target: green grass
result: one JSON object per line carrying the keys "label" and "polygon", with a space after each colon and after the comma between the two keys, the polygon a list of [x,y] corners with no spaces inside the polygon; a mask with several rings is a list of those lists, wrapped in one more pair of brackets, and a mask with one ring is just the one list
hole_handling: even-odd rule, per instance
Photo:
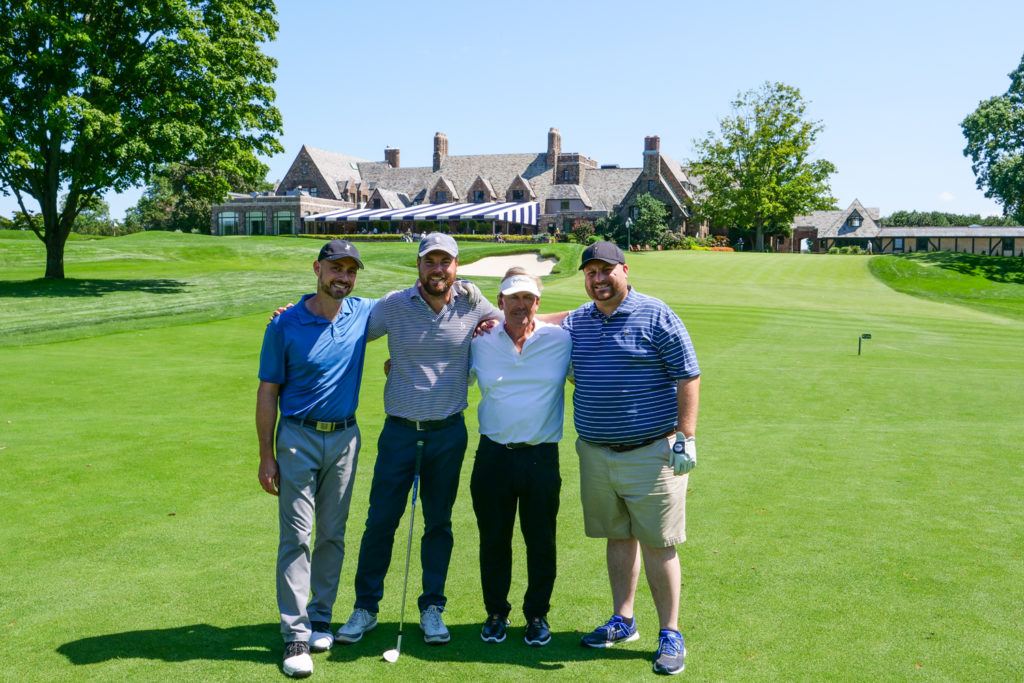
{"label": "green grass", "polygon": [[871,272],[898,291],[931,300],[953,302],[976,309],[1018,319],[1024,319],[1024,259],[1017,257],[991,256],[951,252],[920,252],[897,256],[881,256],[870,261]]}
{"label": "green grass", "polygon": [[[1024,325],[1010,295],[1006,314],[908,296],[872,277],[868,260],[775,254],[677,252],[630,255],[630,280],[638,290],[664,298],[681,314],[694,339],[703,369],[698,468],[690,479],[688,541],[680,548],[684,579],[681,624],[690,651],[685,676],[702,680],[1019,680],[1024,678],[1024,520],[1020,417],[1024,412]],[[276,506],[256,483],[257,452],[253,418],[257,357],[268,310],[312,286],[309,245],[300,240],[156,235],[73,243],[67,264],[69,276],[85,281],[124,280],[123,287],[77,296],[66,290],[19,297],[16,291],[39,273],[41,247],[0,234],[3,397],[0,401],[0,457],[6,480],[0,491],[0,634],[0,679],[278,680],[280,648],[274,592]],[[317,677],[476,679],[630,680],[648,677],[657,621],[643,578],[638,600],[641,640],[602,653],[578,647],[578,631],[591,629],[611,611],[601,542],[583,536],[571,419],[560,447],[563,489],[559,526],[559,572],[551,614],[554,642],[540,650],[523,646],[516,609],[509,641],[495,647],[478,641],[483,614],[476,563],[476,530],[467,489],[473,451],[468,452],[454,518],[456,541],[448,587],[451,645],[428,649],[409,627],[401,660],[393,667],[379,661],[396,636],[405,541],[399,537],[377,629],[361,643],[316,656]],[[384,342],[370,343],[359,414],[364,437],[335,622],[346,618],[382,412]],[[412,283],[413,264],[400,245],[360,245],[368,267],[355,292],[367,296]],[[542,309],[557,310],[583,302],[582,280],[573,270],[578,247],[560,247],[573,267],[546,282]],[[103,334],[87,317],[49,334],[46,326],[79,307],[121,319],[122,332]],[[131,282],[166,279],[191,283],[184,293],[141,290]],[[523,553],[517,538],[512,603],[517,606],[524,588]],[[198,313],[177,312],[180,298],[192,298]],[[475,430],[476,389],[471,389],[468,423]],[[480,279],[486,293],[493,297],[496,279]],[[873,334],[857,357],[857,336]],[[418,569],[413,561],[411,595],[416,593]]]}

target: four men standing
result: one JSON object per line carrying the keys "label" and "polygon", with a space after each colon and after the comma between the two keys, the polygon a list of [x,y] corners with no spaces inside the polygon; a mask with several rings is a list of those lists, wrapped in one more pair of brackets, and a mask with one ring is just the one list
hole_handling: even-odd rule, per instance
{"label": "four men standing", "polygon": [[[685,541],[686,474],[696,463],[695,435],[700,372],[685,326],[663,302],[631,290],[624,255],[613,243],[598,242],[584,250],[582,267],[591,302],[568,314],[562,329],[536,320],[541,283],[524,272],[507,272],[498,301],[506,316],[502,331],[473,340],[473,375],[481,385],[480,438],[471,486],[481,539],[481,579],[488,618],[480,634],[487,643],[504,641],[510,608],[511,540],[517,504],[527,548],[529,583],[523,606],[529,645],[545,645],[551,638],[546,618],[555,572],[555,525],[560,485],[557,443],[561,436],[563,384],[571,349],[575,418],[586,534],[607,539],[606,556],[613,597],[613,617],[582,639],[584,646],[604,647],[639,637],[632,609],[642,557],[661,625],[655,671],[672,674],[682,672],[685,647],[677,625],[681,578],[675,544]],[[333,643],[329,622],[340,570],[344,530],[360,438],[353,417],[366,340],[388,334],[391,365],[384,396],[387,419],[379,440],[367,522],[360,549],[354,613],[336,635],[341,642],[356,642],[374,626],[396,531],[417,466],[421,468],[425,529],[422,542],[421,626],[426,643],[443,644],[451,638],[441,616],[446,604],[444,589],[452,548],[451,516],[467,439],[464,420],[472,334],[480,322],[497,316],[497,310],[454,282],[459,250],[451,236],[433,232],[420,242],[417,284],[376,301],[347,299],[361,264],[353,246],[338,239],[327,244],[315,265],[319,290],[268,326],[262,354],[257,419],[261,450],[260,483],[270,493],[282,493],[278,596],[286,645],[284,673],[300,676],[313,672],[307,645],[324,650]],[[281,409],[276,461],[271,443],[278,401]],[[318,528],[311,569],[308,546],[314,513]],[[307,429],[308,444],[292,434],[291,427]]]}

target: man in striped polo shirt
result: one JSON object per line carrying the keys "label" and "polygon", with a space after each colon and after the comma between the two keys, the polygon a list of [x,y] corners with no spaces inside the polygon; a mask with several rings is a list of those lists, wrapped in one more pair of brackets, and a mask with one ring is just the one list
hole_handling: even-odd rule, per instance
{"label": "man in striped polo shirt", "polygon": [[418,441],[423,443],[420,475],[424,530],[421,543],[422,589],[418,602],[421,613],[420,626],[427,644],[447,644],[451,636],[441,617],[447,601],[444,591],[453,544],[451,515],[468,438],[462,411],[467,407],[470,341],[481,321],[500,318],[499,311],[472,288],[455,286],[459,247],[451,236],[434,232],[421,239],[417,259],[419,279],[411,288],[387,294],[377,302],[370,316],[367,333],[370,340],[387,334],[391,365],[385,387],[384,402],[387,418],[379,438],[365,531],[362,537],[355,580],[356,598],[352,615],[336,634],[341,643],[354,643],[374,627],[397,528],[404,511],[415,473]]}
{"label": "man in striped polo shirt", "polygon": [[634,600],[642,560],[660,621],[659,644],[653,670],[674,675],[684,669],[685,646],[677,624],[681,585],[680,565],[675,545],[685,541],[685,502],[688,474],[696,463],[695,433],[697,418],[700,369],[685,325],[663,301],[639,293],[627,284],[628,270],[622,251],[610,242],[597,242],[583,251],[581,268],[591,302],[570,313],[563,324],[572,336],[572,374],[575,382],[574,411],[586,535],[607,539],[606,557],[613,599],[613,617],[581,639],[584,646],[603,647],[639,638],[634,615]]}

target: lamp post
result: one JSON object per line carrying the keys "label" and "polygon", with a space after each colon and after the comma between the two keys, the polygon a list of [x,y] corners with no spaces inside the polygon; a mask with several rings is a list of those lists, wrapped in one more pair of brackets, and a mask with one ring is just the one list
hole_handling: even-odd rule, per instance
{"label": "lamp post", "polygon": [[627,250],[631,250],[631,233],[630,233],[632,222],[633,224],[632,218],[628,217],[625,222],[625,226],[627,229]]}

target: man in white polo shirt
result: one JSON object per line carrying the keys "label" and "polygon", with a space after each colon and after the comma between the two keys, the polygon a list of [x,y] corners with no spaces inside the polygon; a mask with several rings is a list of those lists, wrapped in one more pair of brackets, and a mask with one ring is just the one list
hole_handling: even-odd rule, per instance
{"label": "man in white polo shirt", "polygon": [[511,606],[507,599],[511,583],[512,541],[517,505],[527,553],[528,582],[522,609],[527,623],[524,641],[531,646],[545,646],[551,638],[547,617],[556,571],[556,523],[561,482],[558,459],[558,442],[561,438],[564,407],[564,385],[571,353],[571,340],[568,331],[535,319],[542,289],[540,280],[519,267],[508,270],[499,288],[498,305],[506,317],[501,330],[475,337],[472,342],[471,378],[478,382],[482,396],[478,408],[480,438],[471,479],[471,493],[479,530],[481,581],[488,617],[481,630],[483,641],[497,643],[505,640]]}

